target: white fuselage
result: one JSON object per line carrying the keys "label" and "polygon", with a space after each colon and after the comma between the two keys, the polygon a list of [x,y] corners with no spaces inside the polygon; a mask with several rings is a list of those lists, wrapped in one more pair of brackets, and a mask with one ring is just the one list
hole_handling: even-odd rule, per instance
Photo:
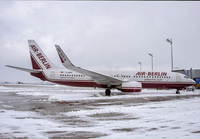
{"label": "white fuselage", "polygon": [[[165,72],[145,71],[131,71],[117,70],[105,71],[101,70],[103,71],[99,71],[99,73],[102,73],[108,76],[119,79],[125,81],[136,81],[141,83],[142,84],[142,88],[171,88],[180,89],[194,84],[193,80],[186,77],[185,75],[177,73],[169,72]],[[64,69],[56,69],[54,70],[44,70],[45,79],[51,82],[57,83],[60,84],[72,86],[87,87],[103,87],[103,85],[96,82],[90,77],[87,76],[70,70]]]}

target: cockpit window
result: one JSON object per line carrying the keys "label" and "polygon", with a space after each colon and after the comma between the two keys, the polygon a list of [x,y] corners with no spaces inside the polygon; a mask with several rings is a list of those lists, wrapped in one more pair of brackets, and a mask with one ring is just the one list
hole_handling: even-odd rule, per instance
{"label": "cockpit window", "polygon": [[184,76],[184,78],[188,78],[188,76]]}

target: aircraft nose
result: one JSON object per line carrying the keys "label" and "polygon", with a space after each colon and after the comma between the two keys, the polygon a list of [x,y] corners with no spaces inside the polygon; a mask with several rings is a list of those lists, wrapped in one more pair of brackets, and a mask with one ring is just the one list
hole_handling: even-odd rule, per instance
{"label": "aircraft nose", "polygon": [[196,84],[196,82],[192,79],[190,79],[190,82],[194,84]]}

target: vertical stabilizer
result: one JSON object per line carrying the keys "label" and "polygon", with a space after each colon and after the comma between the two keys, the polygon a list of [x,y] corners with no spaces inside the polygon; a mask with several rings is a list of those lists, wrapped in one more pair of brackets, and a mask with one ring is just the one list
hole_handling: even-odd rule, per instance
{"label": "vertical stabilizer", "polygon": [[35,41],[36,40],[28,40],[29,47],[31,59],[33,69],[42,69],[42,70],[54,68],[56,67],[47,57]]}

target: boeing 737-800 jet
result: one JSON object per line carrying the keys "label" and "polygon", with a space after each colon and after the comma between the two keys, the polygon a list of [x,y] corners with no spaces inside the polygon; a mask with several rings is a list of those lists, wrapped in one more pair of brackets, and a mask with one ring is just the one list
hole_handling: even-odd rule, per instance
{"label": "boeing 737-800 jet", "polygon": [[186,77],[185,75],[177,73],[169,72],[142,71],[123,71],[119,70],[105,71],[97,71],[99,72],[92,71],[78,67],[74,66],[63,51],[58,45],[55,45],[59,56],[62,63],[65,68],[62,68],[54,65],[47,57],[38,45],[34,40],[28,40],[29,47],[31,60],[32,64],[32,69],[23,68],[14,66],[6,65],[6,66],[24,71],[29,72],[33,76],[41,79],[42,80],[64,85],[80,87],[94,87],[105,88],[105,94],[109,96],[111,92],[110,89],[117,89],[123,92],[140,92],[144,88],[158,88],[177,89],[177,93],[179,93],[178,89],[179,90],[195,84],[193,80]]}

